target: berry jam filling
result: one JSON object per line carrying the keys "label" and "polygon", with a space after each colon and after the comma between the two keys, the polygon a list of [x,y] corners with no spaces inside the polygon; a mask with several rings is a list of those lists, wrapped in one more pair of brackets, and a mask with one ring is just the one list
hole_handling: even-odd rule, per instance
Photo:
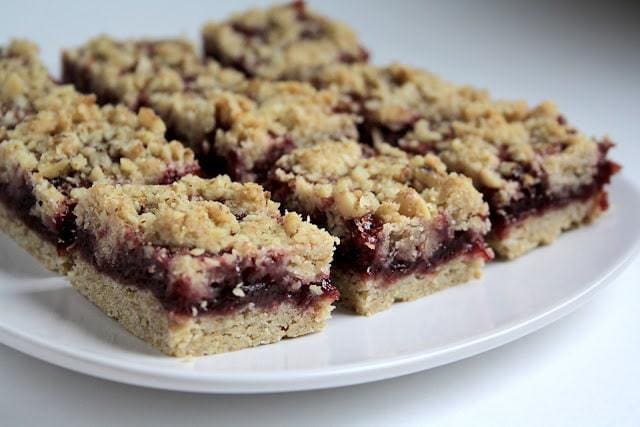
{"label": "berry jam filling", "polygon": [[37,217],[32,214],[31,212],[37,201],[33,193],[33,188],[25,176],[22,176],[11,183],[0,183],[0,200],[6,208],[14,212],[16,216],[28,227],[46,240],[57,246],[58,250],[61,255],[65,253],[66,249],[73,243],[75,236],[75,218],[72,212],[74,205],[70,203],[63,206],[61,210],[48,220],[46,224]]}
{"label": "berry jam filling", "polygon": [[[167,310],[174,314],[192,316],[196,311],[201,314],[231,314],[252,305],[258,308],[274,310],[284,303],[292,304],[301,310],[312,308],[321,300],[328,299],[334,302],[340,294],[327,278],[320,277],[312,282],[304,282],[289,275],[285,268],[285,255],[281,252],[274,251],[268,259],[257,266],[255,259],[245,258],[231,263],[225,253],[198,255],[216,259],[216,265],[206,272],[210,277],[223,278],[212,281],[206,289],[195,290],[190,278],[186,276],[169,280],[170,274],[169,267],[173,257],[188,254],[188,250],[174,251],[166,247],[150,246],[142,246],[134,235],[129,241],[134,242],[132,249],[122,247],[112,262],[106,263],[95,258],[96,237],[85,231],[79,231],[78,242],[76,246],[84,258],[102,273],[114,278],[122,283],[151,291]],[[314,293],[310,286],[319,287],[319,292]]]}
{"label": "berry jam filling", "polygon": [[438,267],[460,256],[466,255],[476,257],[481,257],[488,261],[493,258],[493,254],[487,247],[482,236],[477,233],[469,231],[457,231],[453,232],[444,224],[439,233],[441,243],[436,250],[427,255],[419,256],[411,261],[402,259],[396,255],[383,253],[383,225],[380,220],[369,214],[348,222],[348,235],[341,239],[341,243],[337,250],[334,264],[343,270],[369,277],[382,278],[385,284],[389,285],[404,276],[412,274],[427,274],[432,272]]}
{"label": "berry jam filling", "polygon": [[612,176],[620,170],[620,166],[606,158],[608,150],[614,145],[610,142],[605,141],[599,144],[600,158],[596,166],[596,172],[591,183],[580,186],[563,194],[555,194],[550,192],[544,180],[536,185],[522,186],[522,197],[515,201],[503,206],[498,206],[498,196],[495,190],[489,189],[480,189],[491,208],[490,220],[492,225],[492,233],[499,238],[505,238],[511,226],[532,216],[541,215],[551,209],[561,208],[573,202],[585,201],[594,197],[599,197],[599,208],[604,211],[608,208],[607,193],[603,190],[605,185],[609,184]]}

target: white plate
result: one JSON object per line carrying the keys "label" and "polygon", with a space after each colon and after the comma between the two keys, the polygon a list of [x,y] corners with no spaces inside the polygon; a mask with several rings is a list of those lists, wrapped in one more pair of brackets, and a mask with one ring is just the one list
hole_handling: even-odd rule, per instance
{"label": "white plate", "polygon": [[325,332],[280,343],[226,354],[188,360],[165,357],[130,335],[71,289],[64,279],[51,276],[6,237],[0,236],[0,341],[27,354],[76,371],[116,381],[157,388],[199,392],[246,393],[305,390],[356,384],[404,375],[448,363],[486,351],[530,333],[571,312],[612,279],[632,257],[640,237],[640,194],[633,184],[618,176],[611,192],[613,206],[610,212],[594,225],[567,233],[556,244],[542,248],[514,262],[497,262],[487,266],[484,279],[447,290],[416,302],[397,304],[390,310],[368,319],[341,312],[335,313]]}

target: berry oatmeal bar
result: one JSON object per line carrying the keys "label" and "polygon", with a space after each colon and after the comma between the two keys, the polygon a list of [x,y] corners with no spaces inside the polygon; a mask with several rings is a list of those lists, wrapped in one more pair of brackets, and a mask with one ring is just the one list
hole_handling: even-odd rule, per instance
{"label": "berry oatmeal bar", "polygon": [[411,153],[435,153],[452,170],[470,177],[490,205],[492,229],[489,241],[498,254],[507,258],[514,258],[537,246],[552,242],[562,231],[592,221],[608,208],[605,186],[619,167],[606,158],[612,144],[606,139],[598,141],[583,134],[568,124],[552,103],[546,102],[532,109],[523,102],[496,101],[491,99],[486,92],[469,87],[450,84],[427,72],[400,65],[378,67],[364,64],[328,66],[316,72],[310,80],[316,87],[333,89],[342,94],[342,102],[362,119],[359,131],[361,140],[372,144],[382,140]]}
{"label": "berry oatmeal bar", "polygon": [[308,215],[312,220],[340,239],[332,270],[332,279],[341,292],[341,300],[360,314],[370,315],[389,308],[393,302],[413,300],[441,289],[479,277],[484,262],[492,257],[492,251],[485,246],[483,237],[489,230],[489,209],[469,178],[453,173],[448,173],[440,160],[433,155],[411,155],[383,143],[373,148],[350,141],[324,143],[294,150],[280,159],[271,174],[268,184],[275,200],[281,201],[285,207]]}
{"label": "berry oatmeal bar", "polygon": [[146,106],[158,111],[167,125],[169,133],[194,147],[202,143],[215,129],[215,102],[222,91],[240,91],[246,84],[246,79],[236,71],[221,67],[213,61],[203,61],[197,54],[193,45],[187,41],[180,39],[152,40],[148,39],[130,40],[117,40],[104,35],[91,40],[81,47],[64,51],[62,61],[63,66],[62,75],[65,82],[74,84],[79,91],[96,94],[100,103],[122,103],[135,111],[141,107]]}
{"label": "berry oatmeal bar", "polygon": [[96,184],[91,189],[78,191],[79,202],[75,209],[78,239],[74,252],[74,266],[69,276],[73,287],[131,332],[167,354],[177,356],[214,354],[278,341],[285,337],[294,337],[321,330],[332,309],[332,304],[338,297],[338,291],[329,281],[329,271],[335,242],[332,236],[293,213],[281,214],[277,205],[259,185],[235,183],[225,176],[207,180],[189,175],[170,185],[122,185]]}
{"label": "berry oatmeal bar", "polygon": [[[75,204],[74,189],[88,187],[97,182],[134,183],[169,183],[186,174],[198,172],[199,168],[192,151],[175,141],[169,142],[164,139],[164,124],[150,109],[141,109],[137,115],[123,106],[99,107],[91,96],[79,95],[69,86],[43,90],[39,99],[34,87],[21,79],[6,78],[0,73],[0,84],[3,91],[9,86],[17,104],[27,94],[37,108],[20,119],[20,123],[7,130],[4,140],[0,141],[0,228],[8,234],[46,266],[54,271],[65,272],[69,267],[70,260],[66,250],[74,241],[73,208]],[[20,75],[20,69],[11,75]]]}
{"label": "berry oatmeal bar", "polygon": [[202,32],[206,54],[226,66],[240,70],[248,76],[272,80],[299,79],[305,80],[311,71],[318,67],[334,63],[353,63],[366,62],[369,54],[362,46],[354,32],[344,24],[331,20],[308,9],[303,1],[296,1],[291,3],[264,9],[254,9],[232,16],[229,20],[222,22],[211,22],[205,25]]}
{"label": "berry oatmeal bar", "polygon": [[195,55],[191,46],[182,41],[117,41],[101,36],[80,48],[67,51],[64,56],[64,79],[84,91],[96,92],[103,101],[119,100],[134,109],[144,105],[153,108],[167,124],[170,134],[180,139],[194,150],[205,170],[212,174],[224,172],[241,181],[260,181],[278,157],[292,148],[331,138],[353,138],[357,136],[356,119],[352,114],[339,111],[341,105],[338,95],[328,91],[315,89],[305,82],[285,82],[248,81],[233,70],[223,68],[209,60],[203,60]]}

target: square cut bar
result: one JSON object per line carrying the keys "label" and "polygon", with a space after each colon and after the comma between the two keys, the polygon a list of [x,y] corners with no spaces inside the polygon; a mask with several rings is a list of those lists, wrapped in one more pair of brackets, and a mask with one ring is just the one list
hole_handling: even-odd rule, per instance
{"label": "square cut bar", "polygon": [[196,54],[195,47],[189,42],[180,38],[161,40],[142,39],[136,40],[118,40],[105,36],[98,36],[81,47],[64,51],[62,61],[64,82],[71,83],[82,92],[96,94],[100,103],[122,103],[135,111],[143,106],[151,107],[161,113],[170,133],[195,148],[206,142],[208,135],[215,134],[215,103],[223,91],[240,92],[246,85],[247,81],[241,73],[221,67],[213,61],[204,61]]}
{"label": "square cut bar", "polygon": [[[0,58],[0,91],[12,94],[7,103],[24,104],[25,99],[35,107],[21,117],[0,143],[0,228],[15,240],[48,268],[63,273],[69,269],[70,259],[66,250],[74,241],[73,208],[75,204],[74,189],[88,187],[97,182],[130,183],[169,183],[186,174],[199,172],[199,168],[192,151],[175,142],[167,142],[164,137],[165,125],[150,109],[143,109],[137,114],[122,106],[99,107],[92,96],[77,94],[72,87],[45,84],[40,98],[32,81],[21,78],[30,72],[17,66],[8,74],[4,73],[4,58]],[[26,69],[33,64],[25,64]]]}
{"label": "square cut bar", "polygon": [[268,185],[275,199],[281,201],[286,208],[309,215],[313,222],[324,227],[340,240],[332,270],[332,277],[341,294],[341,301],[360,314],[370,315],[390,307],[394,301],[413,300],[441,289],[479,277],[484,262],[492,257],[492,251],[485,246],[483,237],[489,229],[488,206],[466,176],[446,173],[444,165],[433,155],[411,155],[385,144],[379,144],[375,149],[350,141],[324,143],[294,150],[280,159],[272,173]]}
{"label": "square cut bar", "polygon": [[400,65],[381,67],[357,64],[348,66],[341,65],[327,66],[310,79],[317,87],[334,89],[341,93],[348,110],[355,112],[362,118],[359,130],[361,140],[370,143],[384,141],[412,153],[434,153],[452,170],[470,177],[488,202],[491,210],[492,230],[489,241],[498,254],[507,258],[514,258],[542,244],[549,244],[564,230],[592,221],[607,209],[606,185],[620,167],[606,158],[612,144],[605,138],[600,141],[588,137],[568,124],[552,103],[546,102],[532,109],[524,102],[494,101],[486,92],[469,87],[450,84],[427,72]]}
{"label": "square cut bar", "polygon": [[294,337],[321,330],[332,309],[332,304],[338,297],[338,290],[330,284],[329,275],[335,240],[331,235],[293,213],[280,214],[278,206],[258,184],[233,183],[226,175],[208,180],[189,175],[168,186],[97,184],[90,189],[79,192],[79,202],[75,210],[78,232],[74,266],[70,276],[71,285],[132,333],[167,354],[175,356],[196,356],[230,351],[278,341],[285,337]]}
{"label": "square cut bar", "polygon": [[211,174],[225,172],[235,179],[245,181],[260,181],[279,156],[297,146],[303,146],[327,139],[357,138],[357,123],[354,115],[340,111],[340,98],[333,92],[315,89],[307,83],[252,81],[247,80],[233,70],[222,68],[212,61],[198,58],[189,44],[181,40],[168,41],[117,41],[102,36],[79,48],[67,51],[64,55],[64,80],[74,84],[83,91],[96,92],[100,99],[107,101],[118,100],[135,109],[145,104],[155,110],[168,125],[170,134],[175,136],[194,149],[203,167]]}
{"label": "square cut bar", "polygon": [[279,5],[264,9],[254,9],[232,16],[228,21],[207,23],[202,30],[205,53],[226,66],[240,70],[248,76],[272,80],[298,79],[306,79],[315,68],[334,63],[353,63],[366,62],[369,54],[361,45],[355,33],[343,23],[331,20],[309,9],[302,0],[287,4]]}

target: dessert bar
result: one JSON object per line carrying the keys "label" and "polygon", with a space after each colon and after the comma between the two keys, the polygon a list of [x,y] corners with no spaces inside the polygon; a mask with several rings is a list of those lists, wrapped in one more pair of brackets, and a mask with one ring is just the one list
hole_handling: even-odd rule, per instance
{"label": "dessert bar", "polygon": [[227,173],[235,179],[245,181],[260,181],[278,157],[291,148],[330,138],[353,138],[357,136],[356,119],[352,114],[339,111],[341,105],[339,97],[330,91],[318,90],[303,82],[284,82],[248,81],[233,70],[222,68],[211,60],[203,60],[195,55],[191,46],[181,41],[117,41],[104,37],[100,37],[77,49],[67,51],[64,56],[64,79],[85,91],[98,93],[99,98],[106,101],[120,100],[134,109],[144,105],[153,108],[167,124],[170,134],[181,140],[195,151],[202,165],[210,174]]}
{"label": "dessert bar", "polygon": [[447,173],[444,165],[435,155],[411,155],[383,143],[373,148],[350,141],[323,143],[295,150],[279,159],[267,182],[275,200],[281,201],[286,208],[309,215],[313,222],[324,227],[340,240],[332,268],[332,279],[341,292],[341,301],[360,314],[369,315],[389,308],[394,301],[409,301],[479,276],[485,261],[492,258],[492,251],[485,246],[483,237],[489,230],[489,209],[469,178],[453,173]]}
{"label": "dessert bar", "polygon": [[369,54],[361,45],[355,33],[344,24],[331,20],[309,9],[303,1],[296,1],[288,4],[279,5],[264,9],[254,9],[235,15],[223,22],[210,22],[202,29],[205,53],[226,66],[240,70],[248,76],[272,80],[299,79],[305,80],[311,71],[318,67],[335,63],[353,63],[366,62]]}
{"label": "dessert bar", "polygon": [[73,287],[131,332],[167,354],[177,356],[214,354],[278,341],[285,337],[294,337],[321,330],[332,309],[332,302],[338,298],[338,290],[330,284],[329,271],[335,242],[332,236],[293,213],[281,214],[277,205],[259,185],[235,183],[225,176],[207,180],[189,175],[170,185],[122,185],[96,184],[91,189],[78,191],[79,202],[75,210],[79,239],[74,251],[74,266],[69,276]]}
{"label": "dessert bar", "polygon": [[196,53],[193,44],[181,39],[151,40],[144,39],[122,41],[99,35],[81,47],[64,51],[62,61],[64,82],[71,83],[80,91],[96,94],[100,103],[123,103],[136,112],[142,106],[150,107],[159,112],[167,125],[169,134],[196,148],[208,142],[208,136],[215,134],[215,104],[222,90],[239,91],[246,83],[246,79],[236,71],[221,67],[213,61],[203,61]]}
{"label": "dessert bar", "polygon": [[73,208],[75,204],[74,189],[92,186],[94,182],[139,183],[169,183],[186,174],[199,172],[199,168],[192,151],[175,142],[167,142],[164,138],[165,127],[161,120],[149,109],[141,109],[137,115],[123,106],[99,107],[91,96],[80,95],[69,86],[43,90],[41,99],[37,94],[35,87],[19,77],[22,72],[19,68],[8,76],[0,73],[0,86],[4,92],[8,86],[16,104],[22,104],[25,92],[37,108],[19,120],[0,142],[0,228],[8,234],[46,266],[54,271],[65,272],[69,267],[70,260],[66,250],[74,241]]}
{"label": "dessert bar", "polygon": [[471,177],[490,205],[492,229],[489,241],[498,254],[507,258],[514,258],[541,244],[551,243],[562,231],[593,220],[608,208],[605,186],[619,167],[606,158],[612,144],[606,139],[598,141],[583,134],[570,125],[553,104],[546,102],[532,109],[525,102],[492,101],[486,92],[469,87],[450,84],[427,72],[400,65],[380,67],[363,64],[329,66],[317,71],[311,80],[319,88],[330,88],[341,93],[347,109],[361,116],[360,140],[372,144],[382,140],[414,154],[434,153],[452,170]]}

